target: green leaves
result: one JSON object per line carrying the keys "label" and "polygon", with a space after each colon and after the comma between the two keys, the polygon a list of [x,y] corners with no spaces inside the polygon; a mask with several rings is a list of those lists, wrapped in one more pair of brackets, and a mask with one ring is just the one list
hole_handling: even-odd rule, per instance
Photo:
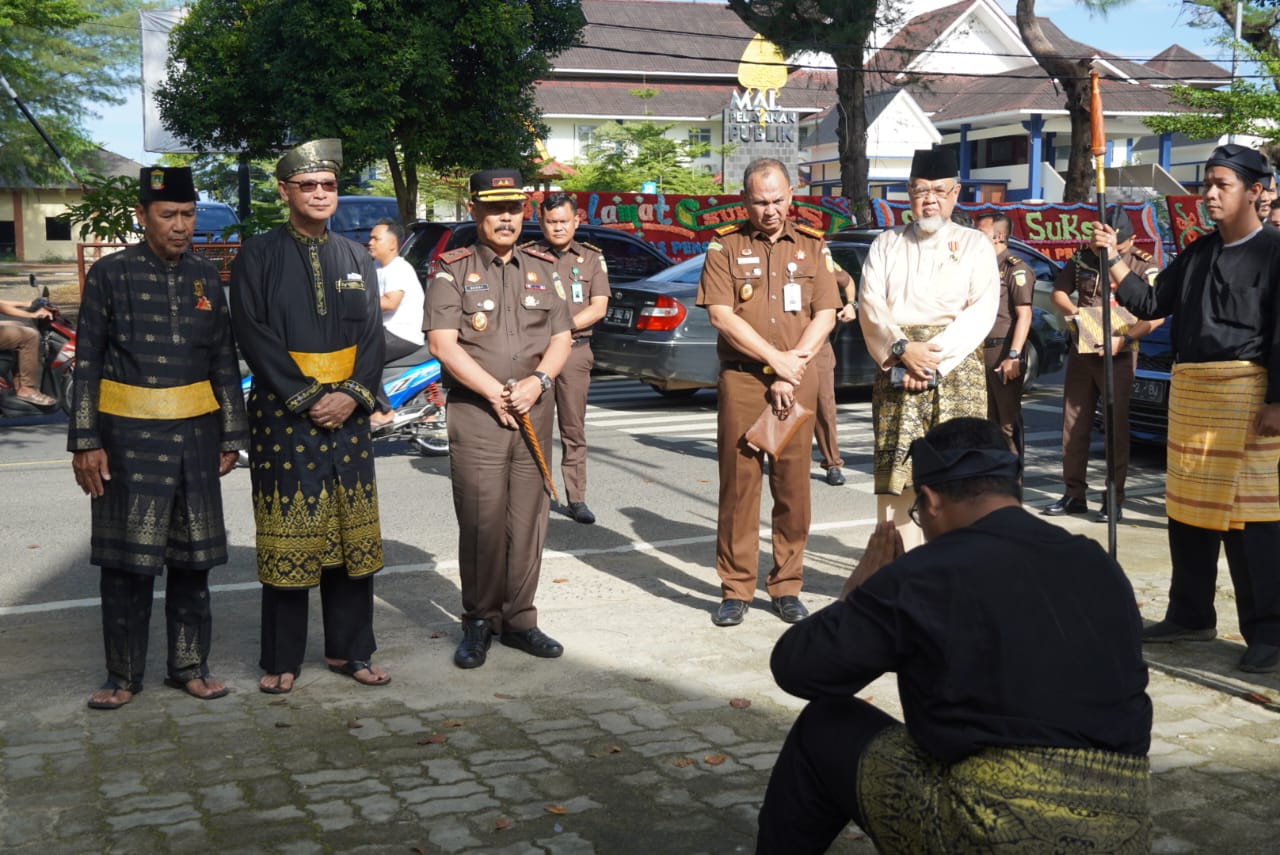
{"label": "green leaves", "polygon": [[91,173],[83,176],[88,187],[77,204],[68,205],[65,211],[56,217],[59,221],[80,224],[78,232],[80,241],[88,241],[95,238],[108,242],[119,242],[136,233],[135,226],[135,208],[138,203],[138,185],[136,176],[104,176]]}

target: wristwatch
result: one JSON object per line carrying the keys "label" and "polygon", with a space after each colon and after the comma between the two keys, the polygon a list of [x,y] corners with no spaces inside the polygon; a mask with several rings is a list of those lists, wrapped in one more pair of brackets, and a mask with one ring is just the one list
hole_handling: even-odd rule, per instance
{"label": "wristwatch", "polygon": [[552,378],[544,372],[540,371],[534,371],[531,376],[538,378],[543,392],[548,391],[552,385]]}
{"label": "wristwatch", "polygon": [[1019,359],[1021,355],[1020,351],[1015,349],[1010,349],[1007,354],[1007,358],[1015,360]]}
{"label": "wristwatch", "polygon": [[909,343],[907,339],[900,339],[891,345],[891,355],[895,358],[900,359],[904,356],[906,348]]}

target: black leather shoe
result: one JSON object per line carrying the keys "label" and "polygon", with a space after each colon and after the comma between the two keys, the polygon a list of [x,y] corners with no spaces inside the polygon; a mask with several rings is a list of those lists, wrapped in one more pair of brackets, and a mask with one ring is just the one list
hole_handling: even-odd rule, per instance
{"label": "black leather shoe", "polygon": [[711,619],[716,626],[735,626],[742,623],[749,608],[749,604],[745,601],[730,599],[724,599]]}
{"label": "black leather shoe", "polygon": [[486,619],[473,619],[462,621],[463,637],[455,651],[454,662],[457,667],[465,669],[480,667],[485,663],[488,651],[493,636],[493,632]]}
{"label": "black leather shoe", "polygon": [[833,486],[840,486],[846,483],[846,478],[839,467],[831,467],[827,469],[825,480],[827,484]]}
{"label": "black leather shoe", "polygon": [[1266,673],[1280,670],[1280,646],[1256,643],[1248,646],[1247,651],[1242,657],[1237,666],[1239,670],[1252,673]]}
{"label": "black leather shoe", "polygon": [[[1109,515],[1108,505],[1104,502],[1095,516],[1095,521],[1101,523],[1108,523]],[[1123,518],[1123,505],[1118,503],[1115,520],[1119,523]]]}
{"label": "black leather shoe", "polygon": [[570,516],[577,522],[583,524],[593,524],[597,519],[585,502],[571,502],[568,506]]}
{"label": "black leather shoe", "polygon": [[524,631],[506,631],[501,634],[500,641],[503,645],[515,648],[539,658],[557,658],[563,654],[564,649],[561,644],[548,636],[539,629],[535,627]]}
{"label": "black leather shoe", "polygon": [[1168,643],[1184,641],[1212,641],[1217,637],[1216,628],[1190,629],[1166,619],[1145,627],[1142,632],[1142,642],[1147,643]]}
{"label": "black leather shoe", "polygon": [[786,623],[797,623],[810,615],[807,609],[796,596],[782,596],[772,600],[772,606],[775,613]]}
{"label": "black leather shoe", "polygon": [[1066,496],[1064,496],[1056,502],[1042,509],[1041,514],[1051,516],[1057,516],[1070,514],[1074,515],[1087,513],[1088,509],[1087,501],[1084,499],[1077,499]]}

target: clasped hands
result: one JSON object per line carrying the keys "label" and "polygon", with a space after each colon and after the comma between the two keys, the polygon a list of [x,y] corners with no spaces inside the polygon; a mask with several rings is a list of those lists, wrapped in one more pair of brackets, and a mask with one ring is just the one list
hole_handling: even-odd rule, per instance
{"label": "clasped hands", "polygon": [[908,342],[903,355],[899,361],[906,370],[906,375],[903,379],[903,389],[909,392],[920,392],[928,389],[930,380],[936,375],[941,358],[942,347],[928,342]]}

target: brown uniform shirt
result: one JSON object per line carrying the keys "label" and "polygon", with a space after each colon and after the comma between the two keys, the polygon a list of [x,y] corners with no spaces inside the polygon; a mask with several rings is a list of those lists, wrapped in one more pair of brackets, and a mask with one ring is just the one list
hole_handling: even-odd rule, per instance
{"label": "brown uniform shirt", "polygon": [[1011,334],[1016,307],[1029,306],[1033,303],[1034,286],[1036,281],[1034,273],[1028,265],[1017,256],[1005,250],[998,259],[1001,289],[996,319],[989,336],[991,338],[1005,338]]}
{"label": "brown uniform shirt", "polygon": [[[555,258],[528,246],[516,249],[505,265],[491,249],[479,243],[444,254],[426,295],[425,329],[458,329],[460,344],[484,370],[500,382],[523,379],[535,370],[553,335],[573,328],[566,301],[556,294]],[[463,385],[445,373],[445,386],[453,388]]]}
{"label": "brown uniform shirt", "polygon": [[[1089,246],[1081,246],[1059,272],[1054,282],[1054,290],[1068,294],[1076,293],[1077,308],[1085,308],[1103,305],[1104,288],[1109,288],[1110,276],[1100,279],[1098,269],[1099,259]],[[1119,255],[1123,261],[1136,275],[1153,285],[1159,269],[1152,257],[1143,251],[1133,247]],[[1137,350],[1137,341],[1129,349]]]}
{"label": "brown uniform shirt", "polygon": [[[747,222],[727,228],[709,243],[696,300],[697,306],[728,305],[776,349],[789,350],[796,346],[814,315],[821,310],[838,310],[843,306],[834,275],[834,263],[820,231],[788,221],[778,241],[772,244]],[[755,359],[736,350],[723,336],[718,336],[717,355],[723,362]],[[788,285],[794,283],[798,288],[798,301],[787,305]]]}
{"label": "brown uniform shirt", "polygon": [[[555,258],[555,267],[559,284],[556,292],[567,302],[571,319],[590,303],[592,297],[609,297],[611,293],[606,262],[602,250],[592,245],[574,240],[562,251],[555,250],[544,241],[532,244],[536,249]],[[580,330],[575,328],[573,334],[574,339],[591,337],[592,327]]]}

